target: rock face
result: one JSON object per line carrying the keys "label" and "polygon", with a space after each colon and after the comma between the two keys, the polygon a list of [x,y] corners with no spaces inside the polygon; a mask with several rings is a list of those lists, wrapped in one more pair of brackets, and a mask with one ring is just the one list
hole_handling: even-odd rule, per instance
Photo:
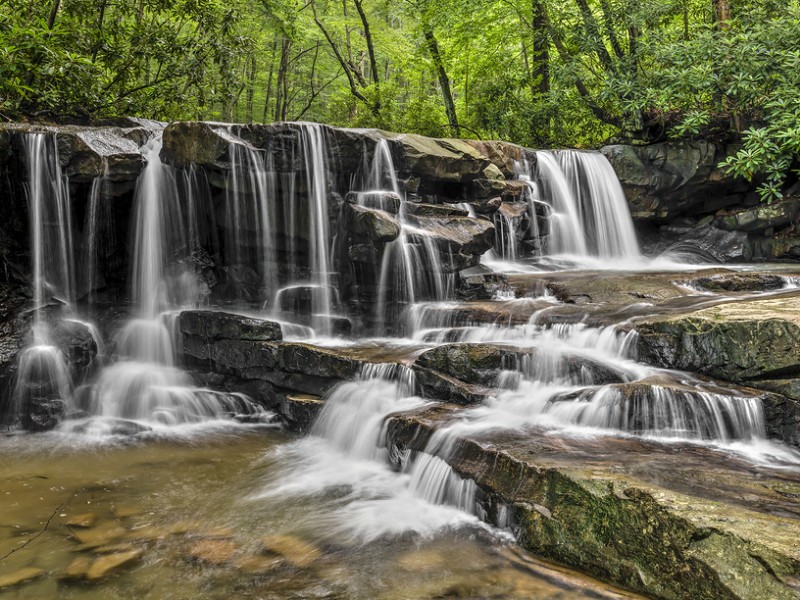
{"label": "rock face", "polygon": [[800,323],[798,319],[800,303],[795,295],[785,298],[745,301],[720,305],[683,316],[647,321],[637,324],[639,357],[646,362],[670,368],[693,371],[730,381],[744,383],[762,379],[779,378],[800,373]]}
{"label": "rock face", "polygon": [[746,204],[755,205],[758,201],[752,184],[725,174],[716,166],[730,153],[731,149],[700,141],[696,142],[666,142],[643,146],[616,145],[604,147],[602,152],[612,164],[625,190],[634,219],[666,222],[680,216],[701,216],[712,214],[721,209]]}

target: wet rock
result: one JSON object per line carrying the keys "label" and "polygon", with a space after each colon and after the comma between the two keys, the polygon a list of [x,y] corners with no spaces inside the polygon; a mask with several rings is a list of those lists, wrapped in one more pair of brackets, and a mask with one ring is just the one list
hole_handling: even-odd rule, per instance
{"label": "wet rock", "polygon": [[90,366],[97,353],[97,345],[90,328],[84,323],[73,320],[58,320],[50,330],[51,340],[54,345],[61,349],[71,367],[75,369],[85,369]]}
{"label": "wet rock", "polygon": [[486,387],[466,383],[456,378],[416,364],[412,368],[415,375],[415,391],[418,395],[428,398],[464,405],[471,405],[478,404],[486,400],[491,393]]}
{"label": "wet rock", "polygon": [[639,358],[650,364],[668,368],[693,371],[730,381],[746,383],[751,380],[777,378],[782,376],[800,374],[800,299],[794,295],[788,297],[743,301],[724,304],[681,316],[652,319],[637,324]]}
{"label": "wet rock", "polygon": [[660,233],[663,239],[669,241],[660,249],[675,251],[702,259],[724,263],[750,260],[752,253],[752,248],[746,233],[738,231],[725,231],[708,224],[695,227],[666,226],[661,228]]}
{"label": "wet rock", "polygon": [[435,139],[413,134],[401,134],[389,140],[394,155],[401,157],[399,168],[410,171],[414,175],[425,181],[444,182],[461,182],[465,180],[490,177],[494,180],[503,181],[503,174],[482,154],[463,140]]}
{"label": "wet rock", "polygon": [[305,431],[314,421],[324,406],[324,401],[318,396],[305,394],[291,394],[286,396],[282,403],[280,412],[292,428],[301,431]]}
{"label": "wet rock", "polygon": [[93,559],[89,556],[79,556],[72,561],[58,579],[65,581],[77,581],[85,579],[88,571],[91,566]]}
{"label": "wet rock", "polygon": [[[758,599],[766,597],[788,600],[796,595],[790,584],[800,571],[794,533],[786,536],[783,527],[797,531],[796,518],[778,518],[760,511],[758,499],[744,507],[704,497],[706,486],[692,487],[692,496],[670,490],[670,485],[677,485],[675,464],[685,464],[686,458],[673,456],[661,446],[619,439],[620,448],[600,450],[609,440],[596,444],[589,440],[507,433],[482,441],[465,437],[443,458],[459,476],[475,480],[479,490],[477,499],[490,521],[500,515],[511,516],[521,546],[539,557],[576,568],[636,592],[659,598]],[[393,415],[388,422],[388,440],[399,449],[424,451],[434,432],[450,417],[446,412]],[[669,460],[666,486],[644,480],[617,463],[628,454],[636,460],[643,455],[648,466]],[[737,472],[735,466],[724,472],[734,481],[746,482],[746,471]],[[588,469],[568,446],[575,443],[577,456],[593,456]],[[611,452],[608,463],[594,459],[597,453]],[[760,481],[745,492],[758,494],[764,483]],[[689,474],[699,475],[690,466]]]}
{"label": "wet rock", "polygon": [[41,569],[29,567],[27,568],[23,568],[13,572],[1,575],[0,576],[0,590],[18,585],[42,576],[45,572]]}
{"label": "wet rock", "polygon": [[71,529],[70,532],[73,538],[80,543],[83,548],[89,548],[103,546],[117,541],[123,538],[127,532],[122,526],[115,522],[105,522],[95,527],[84,529]]}
{"label": "wet rock", "polygon": [[176,167],[185,167],[193,163],[200,165],[212,165],[221,159],[228,152],[230,143],[234,138],[222,128],[201,122],[175,122],[166,126],[163,133],[163,146],[161,152],[161,157],[163,161]]}
{"label": "wet rock", "polygon": [[369,191],[365,192],[349,192],[345,198],[345,202],[362,206],[367,208],[380,210],[393,214],[398,214],[401,206],[402,200],[399,195],[393,192],[383,191]]}
{"label": "wet rock", "polygon": [[467,202],[477,215],[490,215],[496,212],[500,207],[503,201],[500,197],[491,198],[482,200],[478,200]]}
{"label": "wet rock", "polygon": [[413,243],[425,243],[426,238],[431,243],[441,250],[450,254],[477,255],[483,254],[494,246],[495,238],[495,226],[487,221],[465,217],[436,218],[412,216],[408,219],[412,225],[422,231],[411,231],[407,233],[409,240]]}
{"label": "wet rock", "polygon": [[363,207],[359,205],[347,204],[347,229],[353,233],[364,237],[376,243],[386,243],[394,240],[400,235],[400,227],[396,220],[387,212]]}
{"label": "wet rock", "polygon": [[97,515],[94,513],[85,513],[83,514],[75,515],[67,517],[64,522],[64,525],[68,527],[89,528],[93,527],[97,519]]}
{"label": "wet rock", "polygon": [[231,562],[238,550],[237,546],[233,541],[225,539],[206,539],[193,543],[187,552],[190,559],[197,562],[214,566],[220,566]]}
{"label": "wet rock", "polygon": [[380,260],[377,249],[373,243],[369,242],[370,243],[363,243],[350,245],[348,248],[348,258],[351,262],[375,265],[379,264]]}
{"label": "wet rock", "polygon": [[785,281],[781,276],[761,273],[727,273],[692,279],[689,283],[701,290],[709,292],[752,292],[778,290],[784,287]]}
{"label": "wet rock", "polygon": [[501,141],[491,141],[465,140],[465,142],[474,148],[482,155],[488,158],[503,174],[506,178],[510,178],[514,177],[516,163],[529,157],[524,148],[515,144]]}
{"label": "wet rock", "polygon": [[74,135],[65,135],[59,132],[59,147],[61,158],[65,163],[64,173],[73,181],[89,181],[105,174],[113,181],[134,181],[144,168],[145,162],[138,144],[121,130],[116,128],[80,128],[75,131]]}
{"label": "wet rock", "polygon": [[536,348],[517,348],[512,346],[481,343],[455,343],[438,346],[421,354],[417,359],[418,365],[450,376],[469,384],[488,386],[496,385],[500,370],[507,369],[523,372],[535,369],[537,364],[545,360],[574,378],[579,378],[589,384],[602,384],[621,383],[623,380],[619,374],[607,366],[590,358],[568,353],[556,353]]}
{"label": "wet rock", "polygon": [[308,568],[321,558],[322,554],[318,548],[312,544],[292,535],[273,535],[262,539],[263,550],[266,554],[279,556],[290,565],[296,568]]}
{"label": "wet rock", "polygon": [[120,569],[130,565],[139,559],[143,554],[143,550],[139,549],[124,552],[114,553],[99,557],[93,561],[90,567],[86,571],[85,578],[90,581],[99,580]]}
{"label": "wet rock", "polygon": [[271,573],[285,565],[285,563],[281,558],[261,557],[254,557],[243,557],[234,561],[234,567],[238,570],[250,575],[263,575]]}
{"label": "wet rock", "polygon": [[189,310],[180,312],[179,321],[180,332],[185,335],[198,336],[208,340],[228,339],[254,341],[270,341],[283,339],[280,325],[272,321],[259,319],[223,312],[203,310]]}
{"label": "wet rock", "polygon": [[683,142],[666,142],[643,146],[616,145],[604,147],[601,151],[613,165],[628,198],[633,218],[664,222],[682,215],[699,216],[712,214],[722,208],[742,205],[748,202],[757,203],[758,199],[754,192],[755,184],[722,172],[717,166],[733,149],[698,140]]}
{"label": "wet rock", "polygon": [[468,216],[468,211],[451,205],[439,205],[408,202],[403,205],[406,214],[421,217],[445,218],[450,217],[464,217]]}

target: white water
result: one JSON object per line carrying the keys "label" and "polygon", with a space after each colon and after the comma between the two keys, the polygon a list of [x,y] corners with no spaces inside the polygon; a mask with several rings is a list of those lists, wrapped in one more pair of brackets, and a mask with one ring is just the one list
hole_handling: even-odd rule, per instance
{"label": "white water", "polygon": [[182,294],[187,290],[196,290],[198,286],[184,285],[186,272],[178,274],[171,268],[178,257],[189,251],[189,238],[192,234],[184,217],[174,173],[160,160],[161,140],[160,134],[151,140],[146,150],[147,165],[140,177],[135,196],[135,230],[131,295],[135,302],[136,314],[124,324],[116,336],[116,354],[119,361],[104,369],[92,389],[91,413],[104,417],[170,425],[188,423],[263,412],[244,396],[237,394],[225,394],[195,387],[191,377],[175,366],[173,336],[168,325],[168,312],[185,304],[191,305],[197,300]]}

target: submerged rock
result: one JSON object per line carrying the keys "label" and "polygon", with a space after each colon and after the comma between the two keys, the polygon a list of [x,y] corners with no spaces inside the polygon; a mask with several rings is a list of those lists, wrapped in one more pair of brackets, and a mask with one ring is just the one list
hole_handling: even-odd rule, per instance
{"label": "submerged rock", "polygon": [[301,539],[291,535],[271,535],[262,539],[263,550],[266,554],[279,556],[287,563],[296,568],[306,568],[312,565],[320,559],[322,554],[317,547]]}
{"label": "submerged rock", "polygon": [[44,575],[45,571],[39,568],[27,567],[6,574],[0,575],[0,590],[18,585],[38,578]]}
{"label": "submerged rock", "polygon": [[213,566],[221,566],[231,562],[238,550],[236,543],[227,539],[204,539],[196,542],[192,544],[188,551],[188,557],[192,560],[201,563]]}

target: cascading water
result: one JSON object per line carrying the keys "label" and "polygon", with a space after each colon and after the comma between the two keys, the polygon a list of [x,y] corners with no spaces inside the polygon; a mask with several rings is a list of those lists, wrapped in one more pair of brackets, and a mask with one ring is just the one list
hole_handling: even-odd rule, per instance
{"label": "cascading water", "polygon": [[[413,226],[408,217],[407,206],[399,182],[387,139],[381,138],[376,142],[372,163],[363,188],[371,191],[390,191],[402,199],[398,215],[400,230],[398,238],[386,245],[381,263],[378,285],[379,289],[376,307],[376,322],[379,331],[386,331],[388,323],[399,323],[405,319],[407,328],[411,326],[403,314],[406,308],[413,306],[420,300],[443,300],[449,296],[452,286],[441,260],[440,254],[429,234],[423,229]],[[374,195],[368,192],[358,195],[359,203],[363,203]],[[385,208],[380,206],[368,206],[372,208]]]}
{"label": "cascading water", "polygon": [[519,164],[519,178],[529,184],[525,200],[530,206],[530,218],[533,223],[537,222],[536,205],[545,202],[552,210],[549,215],[549,234],[545,256],[565,257],[577,260],[588,258],[615,258],[635,261],[641,256],[627,201],[612,166],[601,153],[564,150],[562,151],[536,151],[536,173],[525,163]]}
{"label": "cascading water", "polygon": [[58,140],[54,134],[34,133],[23,136],[28,178],[27,197],[29,204],[34,301],[34,318],[31,344],[21,353],[11,404],[11,420],[21,419],[27,429],[48,429],[71,407],[72,382],[63,352],[52,343],[48,319],[44,312],[51,296],[69,305],[74,301],[74,278],[70,196],[67,179],[62,174],[58,158]]}
{"label": "cascading water", "polygon": [[185,296],[187,291],[196,290],[197,286],[185,286],[185,273],[177,273],[170,267],[189,252],[192,234],[182,210],[175,174],[160,159],[161,137],[157,134],[149,143],[146,151],[147,165],[138,182],[135,201],[133,257],[131,294],[136,308],[136,315],[125,324],[116,336],[116,353],[120,360],[102,371],[93,390],[94,401],[89,411],[102,416],[173,425],[260,411],[247,398],[238,394],[224,394],[195,387],[190,376],[175,366],[173,337],[168,324],[169,312],[179,307],[192,304],[197,299]]}

